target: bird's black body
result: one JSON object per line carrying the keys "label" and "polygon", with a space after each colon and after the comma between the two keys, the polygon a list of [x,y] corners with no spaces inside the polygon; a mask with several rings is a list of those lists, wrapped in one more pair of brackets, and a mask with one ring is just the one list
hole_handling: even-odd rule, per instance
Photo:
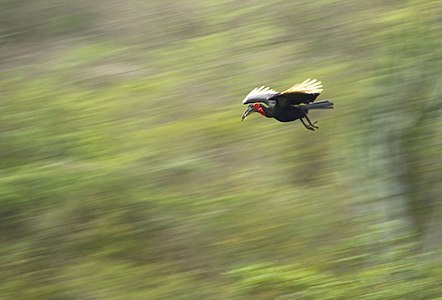
{"label": "bird's black body", "polygon": [[258,112],[262,115],[269,118],[273,118],[281,122],[289,122],[299,119],[306,128],[310,130],[314,130],[318,127],[309,119],[308,114],[309,110],[316,109],[333,109],[333,103],[327,100],[314,102],[322,90],[322,85],[317,80],[307,80],[302,83],[294,86],[288,90],[282,93],[277,92],[268,88],[263,87],[252,90],[243,101],[244,104],[249,104],[248,108],[243,114],[242,119],[245,119],[251,112]]}
{"label": "bird's black body", "polygon": [[270,118],[274,118],[281,122],[288,122],[296,120],[304,117],[309,110],[303,108],[299,106],[289,105],[282,105],[277,101],[270,100],[271,105],[268,107],[263,106],[265,105],[260,105],[265,113],[264,116]]}

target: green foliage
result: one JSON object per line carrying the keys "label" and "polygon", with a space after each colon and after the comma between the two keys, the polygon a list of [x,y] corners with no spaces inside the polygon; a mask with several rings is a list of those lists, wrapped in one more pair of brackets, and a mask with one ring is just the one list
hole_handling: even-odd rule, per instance
{"label": "green foliage", "polygon": [[[3,70],[0,82],[0,169],[0,299],[438,299],[442,297],[441,230],[441,120],[440,116],[441,76],[440,4],[436,1],[379,2],[333,1],[199,1],[44,1],[17,4],[13,1],[0,1],[0,41],[7,49],[0,52]],[[309,77],[323,80],[325,90],[320,99],[331,99],[337,107],[334,111],[312,112],[312,118],[320,120],[320,129],[312,134],[297,123],[284,124],[254,116],[241,123],[241,100],[250,89],[265,84],[280,90]]]}
{"label": "green foliage", "polygon": [[[283,265],[261,264],[256,264],[236,269],[227,273],[231,283],[230,290],[232,297],[260,299],[342,299],[354,298],[363,299],[432,299],[440,294],[437,279],[429,272],[421,272],[422,268],[413,263],[405,263],[403,259],[394,263],[379,264],[343,273],[333,273],[321,270],[321,266],[306,266],[300,263]],[[410,262],[414,260],[409,256]]]}

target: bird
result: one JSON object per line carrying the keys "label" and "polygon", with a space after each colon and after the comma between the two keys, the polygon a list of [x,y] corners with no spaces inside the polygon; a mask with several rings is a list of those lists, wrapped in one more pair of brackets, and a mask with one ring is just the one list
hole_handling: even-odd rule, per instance
{"label": "bird", "polygon": [[282,92],[277,91],[265,86],[254,88],[244,99],[241,103],[248,106],[241,117],[241,121],[245,120],[250,114],[256,112],[268,118],[273,118],[281,122],[287,122],[294,121],[299,119],[306,129],[314,131],[319,128],[316,121],[312,122],[308,116],[309,110],[320,109],[334,109],[334,103],[328,100],[314,102],[323,90],[321,81],[314,79],[308,79],[300,83],[294,85],[288,89]]}

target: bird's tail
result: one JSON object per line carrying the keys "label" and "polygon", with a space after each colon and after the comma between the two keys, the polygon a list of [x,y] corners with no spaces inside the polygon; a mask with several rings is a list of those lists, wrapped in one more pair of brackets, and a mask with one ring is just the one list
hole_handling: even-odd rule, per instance
{"label": "bird's tail", "polygon": [[333,108],[334,103],[327,100],[323,100],[317,102],[306,104],[308,105],[304,105],[301,107],[307,110],[314,109],[333,109],[334,107]]}

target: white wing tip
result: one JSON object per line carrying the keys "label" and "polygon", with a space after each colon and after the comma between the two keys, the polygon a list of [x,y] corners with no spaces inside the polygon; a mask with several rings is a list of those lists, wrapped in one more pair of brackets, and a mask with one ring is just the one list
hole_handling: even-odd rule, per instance
{"label": "white wing tip", "polygon": [[266,100],[268,96],[268,94],[278,94],[278,92],[268,87],[263,85],[264,86],[257,87],[252,90],[247,94],[242,103],[245,104],[249,103],[250,100],[254,98],[255,98],[259,99],[261,96],[262,100]]}
{"label": "white wing tip", "polygon": [[312,79],[308,78],[302,82],[294,85],[286,91],[285,92],[294,92],[313,93],[321,93],[323,90],[322,86],[322,82],[316,79]]}
{"label": "white wing tip", "polygon": [[257,87],[252,90],[252,92],[251,90],[247,96],[248,97],[250,96],[259,94],[264,93],[276,93],[278,92],[266,86],[260,86],[262,87]]}

